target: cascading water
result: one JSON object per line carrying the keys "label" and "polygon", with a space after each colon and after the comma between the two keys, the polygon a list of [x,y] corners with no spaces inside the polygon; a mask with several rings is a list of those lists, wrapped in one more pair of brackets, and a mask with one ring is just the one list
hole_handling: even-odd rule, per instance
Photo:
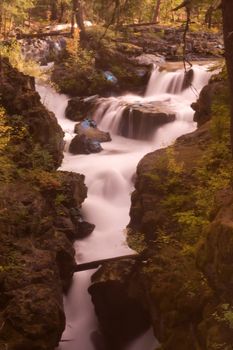
{"label": "cascading water", "polygon": [[[118,97],[102,98],[93,116],[97,123],[99,128],[110,132],[112,136],[112,142],[103,144],[104,149],[100,154],[80,155],[72,155],[66,151],[61,169],[85,174],[88,188],[88,197],[83,206],[82,212],[86,220],[96,225],[94,232],[88,237],[75,243],[76,257],[78,263],[128,254],[130,251],[125,242],[124,230],[129,220],[130,194],[133,188],[132,179],[138,162],[145,154],[170,144],[181,135],[193,131],[196,126],[192,121],[193,113],[189,105],[197,99],[192,89],[199,91],[208,81],[211,74],[206,71],[206,66],[193,66],[194,78],[192,84],[193,88],[182,89],[184,74],[182,69],[171,72],[155,70],[152,74],[144,97],[128,95]],[[75,273],[72,288],[68,296],[64,298],[64,304],[67,321],[66,329],[63,335],[63,340],[71,340],[67,342],[62,342],[59,347],[60,350],[92,350],[97,349],[93,342],[94,335],[98,327],[93,308],[87,289],[90,284],[90,277],[94,271]],[[137,140],[118,136],[119,128],[125,108],[129,105],[154,103],[156,101],[168,107],[176,114],[176,120],[155,129],[148,140]],[[74,135],[74,123],[65,118],[64,113],[68,98],[64,95],[59,94],[49,87],[38,84],[37,88],[43,101],[49,109],[54,112],[65,133],[65,138],[68,143]],[[147,332],[129,345],[126,350],[154,350],[156,342],[151,330]],[[132,137],[132,125],[129,125],[128,137]],[[129,117],[129,124],[133,122]]]}

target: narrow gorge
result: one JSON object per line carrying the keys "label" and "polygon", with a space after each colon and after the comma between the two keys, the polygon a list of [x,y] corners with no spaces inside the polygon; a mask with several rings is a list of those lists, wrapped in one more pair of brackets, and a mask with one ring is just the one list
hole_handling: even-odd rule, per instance
{"label": "narrow gorge", "polygon": [[233,192],[232,143],[233,93],[231,83],[231,47],[232,39],[229,0],[184,1],[174,0],[81,1],[25,0],[3,1],[0,5],[0,280],[0,350],[233,350],[233,270],[232,266],[233,246]]}
{"label": "narrow gorge", "polygon": [[[125,228],[129,221],[130,195],[133,189],[133,184],[136,166],[139,161],[145,154],[170,144],[179,136],[193,131],[196,127],[193,118],[194,112],[191,108],[191,103],[196,100],[195,92],[199,91],[207,84],[211,74],[208,70],[212,63],[205,63],[193,65],[193,78],[192,85],[195,89],[184,86],[185,76],[181,64],[167,64],[164,70],[155,67],[148,84],[144,97],[133,95],[125,95],[118,97],[100,98],[96,97],[89,107],[90,112],[86,106],[86,115],[96,122],[98,127],[105,132],[109,132],[112,138],[110,142],[102,143],[103,149],[100,153],[95,153],[87,155],[73,155],[68,151],[70,142],[75,135],[74,131],[76,123],[69,120],[65,117],[65,111],[67,107],[68,97],[58,94],[50,87],[37,84],[37,89],[43,102],[49,110],[53,111],[60,125],[65,133],[66,149],[61,170],[85,174],[85,182],[88,188],[88,196],[83,205],[82,210],[85,220],[95,225],[94,232],[87,237],[75,243],[77,264],[96,260],[126,255],[132,252],[126,243]],[[88,271],[75,274],[72,288],[69,295],[65,297],[65,305],[67,324],[59,349],[74,349],[78,347],[83,350],[95,349],[95,341],[102,342],[98,338],[98,327],[90,297],[86,292],[91,283],[90,279],[95,271]],[[131,334],[125,334],[126,339],[137,335],[137,327],[148,328],[148,320],[145,327],[143,320],[141,325],[133,326],[131,331],[129,325],[125,324]],[[107,346],[115,347],[118,349],[123,346],[116,339],[122,337],[116,334],[111,334],[112,344]],[[154,349],[156,341],[148,331],[145,336],[145,341],[149,339],[148,348]],[[119,316],[118,322],[124,322],[127,312]],[[137,314],[133,317],[139,318],[143,316],[143,309]],[[129,349],[138,349],[137,343],[128,346]],[[128,322],[134,322],[130,314]],[[112,300],[113,305],[119,301]],[[87,124],[87,128],[92,128]],[[132,312],[132,308],[127,311]],[[88,106],[88,98],[86,102]]]}

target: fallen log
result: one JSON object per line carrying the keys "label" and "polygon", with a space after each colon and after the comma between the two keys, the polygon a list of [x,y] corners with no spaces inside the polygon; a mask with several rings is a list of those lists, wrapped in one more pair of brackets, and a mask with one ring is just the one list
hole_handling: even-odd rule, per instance
{"label": "fallen log", "polygon": [[37,33],[20,33],[16,35],[16,37],[18,40],[23,39],[44,38],[48,36],[59,36],[61,35],[67,37],[71,37],[71,32],[70,32],[52,31],[51,32]]}
{"label": "fallen log", "polygon": [[140,257],[140,255],[136,253],[134,253],[132,254],[124,255],[111,258],[102,259],[85,263],[78,264],[74,266],[74,272],[79,272],[94,269],[98,268],[99,266],[104,264],[105,263],[114,262],[120,260],[128,259],[132,259],[132,258],[136,259]]}

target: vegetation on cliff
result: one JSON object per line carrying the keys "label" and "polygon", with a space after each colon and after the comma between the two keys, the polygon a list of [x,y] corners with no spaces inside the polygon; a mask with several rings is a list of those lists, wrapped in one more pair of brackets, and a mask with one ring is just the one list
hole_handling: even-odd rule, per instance
{"label": "vegetation on cliff", "polygon": [[[120,346],[148,327],[150,319],[163,350],[231,350],[233,341],[232,264],[233,245],[232,240],[232,156],[229,138],[230,120],[230,106],[233,102],[232,93],[232,1],[222,0],[227,65],[230,82],[230,88],[223,75],[213,79],[207,89],[211,90],[207,114],[200,120],[203,105],[207,106],[207,101],[201,104],[202,93],[196,107],[196,119],[200,127],[196,132],[180,138],[173,146],[147,155],[138,166],[135,192],[132,196],[131,219],[128,232],[128,244],[140,253],[141,259],[105,267],[107,275],[98,275],[90,290],[99,297],[100,306],[98,317],[103,320],[108,346],[114,336]],[[13,58],[5,43],[0,49],[0,166],[0,226],[1,230],[0,265],[0,345],[10,350],[46,350],[57,345],[65,324],[61,293],[69,287],[74,265],[72,240],[83,235],[79,207],[87,194],[82,175],[55,171],[62,161],[63,134],[54,116],[43,107],[35,90],[34,80],[19,73],[2,55]],[[217,56],[223,52],[216,31],[219,27],[220,12],[214,12],[219,4],[208,1],[201,2],[196,0],[176,1],[86,1],[86,12],[96,25],[87,29],[82,17],[85,9],[82,1],[17,1],[15,5],[12,1],[3,1],[0,6],[0,35],[5,39],[36,34],[49,23],[49,17],[57,23],[66,18],[71,24],[70,32],[74,37],[67,39],[65,54],[56,61],[52,78],[62,92],[83,96],[113,92],[132,91],[142,92],[150,69],[148,64],[139,65],[134,59],[144,53],[155,53],[171,59],[179,59],[188,54],[190,58]],[[116,298],[116,308],[109,297],[108,304],[116,315],[122,310],[127,313],[126,324],[132,326],[122,332],[123,340],[118,337],[122,325],[109,323],[102,309],[103,305],[102,293],[107,291]],[[208,29],[206,34],[196,32],[203,24],[204,17]],[[146,27],[140,26],[143,21],[154,23],[145,36]],[[24,23],[24,31],[14,26],[19,23]],[[160,17],[162,26],[154,26]],[[79,32],[74,29],[75,17]],[[169,11],[174,7],[181,12]],[[185,26],[180,30],[180,20]],[[191,34],[185,33],[190,26]],[[189,26],[191,19],[197,21]]]}
{"label": "vegetation on cliff", "polygon": [[53,114],[47,111],[40,101],[39,96],[35,90],[33,78],[24,75],[12,67],[7,59],[2,59],[0,92],[1,96],[0,119],[0,229],[1,233],[0,264],[0,347],[10,349],[45,350],[54,348],[59,341],[65,326],[65,318],[63,310],[62,293],[68,289],[72,278],[74,262],[73,240],[81,233],[81,218],[79,209],[86,196],[86,189],[83,175],[55,171],[62,161],[63,143],[63,133]]}
{"label": "vegetation on cliff", "polygon": [[[209,349],[231,349],[232,340],[232,326],[230,321],[232,313],[232,301],[230,295],[231,286],[230,277],[233,269],[227,264],[228,256],[232,254],[231,235],[232,218],[229,214],[232,200],[232,166],[229,136],[230,110],[229,103],[229,89],[226,82],[221,94],[212,94],[212,119],[193,133],[178,139],[174,146],[149,154],[139,163],[137,175],[136,189],[132,197],[131,218],[128,242],[132,248],[142,252],[145,261],[138,270],[147,297],[155,332],[162,344],[162,349]],[[223,84],[221,75],[209,84]]]}

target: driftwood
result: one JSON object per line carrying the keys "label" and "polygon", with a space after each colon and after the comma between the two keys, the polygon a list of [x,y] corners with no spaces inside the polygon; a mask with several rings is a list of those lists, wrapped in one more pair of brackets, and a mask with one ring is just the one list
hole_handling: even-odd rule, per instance
{"label": "driftwood", "polygon": [[20,33],[16,35],[16,37],[19,41],[19,39],[24,39],[43,38],[49,36],[57,36],[61,35],[66,37],[70,37],[71,36],[71,32],[70,32],[52,31],[51,32],[39,33]]}
{"label": "driftwood", "polygon": [[74,268],[74,272],[79,272],[94,269],[98,268],[101,265],[105,263],[118,261],[121,260],[133,258],[135,259],[140,257],[139,256],[137,253],[133,253],[133,254],[126,255],[114,257],[112,258],[103,259],[85,263],[77,264]]}

